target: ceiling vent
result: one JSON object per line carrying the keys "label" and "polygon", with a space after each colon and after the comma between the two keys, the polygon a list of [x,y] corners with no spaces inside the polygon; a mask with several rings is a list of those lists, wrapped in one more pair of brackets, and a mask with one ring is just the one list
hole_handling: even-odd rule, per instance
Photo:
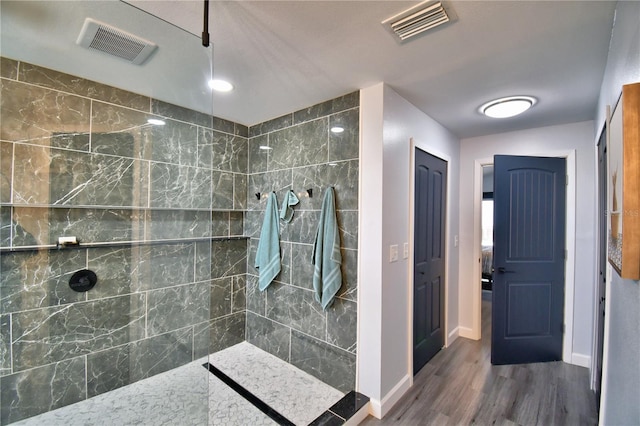
{"label": "ceiling vent", "polygon": [[137,65],[141,65],[153,52],[157,46],[156,44],[106,24],[105,24],[87,17],[76,43],[87,48],[103,52],[120,58]]}
{"label": "ceiling vent", "polygon": [[446,23],[450,21],[449,17],[441,2],[432,3],[432,0],[428,0],[383,21],[382,24],[386,26],[403,41]]}

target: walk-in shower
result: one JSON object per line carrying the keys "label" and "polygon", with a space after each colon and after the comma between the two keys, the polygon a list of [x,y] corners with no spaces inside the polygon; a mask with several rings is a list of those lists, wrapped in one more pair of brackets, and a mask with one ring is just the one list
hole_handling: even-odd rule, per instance
{"label": "walk-in shower", "polygon": [[[250,127],[216,117],[215,103],[206,83],[213,73],[213,48],[203,48],[200,38],[123,2],[1,1],[2,22],[0,72],[0,424],[96,424],[110,421],[114,424],[273,424],[274,418],[265,415],[211,370],[218,369],[232,381],[241,382],[244,371],[273,372],[252,377],[243,387],[271,405],[268,399],[297,383],[307,387],[278,409],[288,422],[307,424],[354,388],[356,362],[359,97],[357,92]],[[335,186],[343,261],[343,286],[334,304],[326,312],[313,300],[311,250],[323,192],[327,186]],[[265,204],[255,193],[298,191],[301,199],[293,222],[281,226],[282,273],[266,292],[257,291],[257,271],[252,267]],[[75,44],[86,17],[158,45],[141,64]],[[289,368],[294,368],[289,380],[274,382]],[[332,135],[329,128],[338,124],[347,131]],[[320,401],[321,408],[307,406],[309,400]],[[312,188],[317,197],[308,197],[307,189]]]}

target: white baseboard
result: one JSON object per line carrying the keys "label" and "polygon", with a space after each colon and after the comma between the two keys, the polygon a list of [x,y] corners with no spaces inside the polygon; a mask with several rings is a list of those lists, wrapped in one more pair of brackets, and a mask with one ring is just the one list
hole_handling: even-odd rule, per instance
{"label": "white baseboard", "polygon": [[398,382],[390,392],[382,398],[382,401],[371,399],[370,404],[369,414],[379,419],[383,418],[398,401],[409,389],[412,383],[412,376],[406,375]]}
{"label": "white baseboard", "polygon": [[577,365],[582,367],[591,368],[591,357],[586,355],[576,353],[572,353],[570,364]]}
{"label": "white baseboard", "polygon": [[448,335],[447,342],[447,346],[451,345],[459,336],[459,327],[456,327],[455,329],[451,331]]}
{"label": "white baseboard", "polygon": [[474,340],[478,340],[478,338],[471,328],[462,327],[458,327],[458,333],[459,337],[462,337]]}

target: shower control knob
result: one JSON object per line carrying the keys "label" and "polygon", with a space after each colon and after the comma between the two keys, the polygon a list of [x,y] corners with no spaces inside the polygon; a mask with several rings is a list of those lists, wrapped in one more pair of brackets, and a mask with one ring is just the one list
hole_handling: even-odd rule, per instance
{"label": "shower control knob", "polygon": [[97,282],[97,275],[91,270],[84,269],[76,272],[72,275],[69,281],[69,285],[71,289],[77,292],[85,292],[90,290],[94,287]]}

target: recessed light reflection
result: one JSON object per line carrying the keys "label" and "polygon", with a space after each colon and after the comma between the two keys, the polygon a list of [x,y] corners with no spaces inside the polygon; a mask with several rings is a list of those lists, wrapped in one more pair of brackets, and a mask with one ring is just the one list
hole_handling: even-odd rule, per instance
{"label": "recessed light reflection", "polygon": [[161,126],[167,124],[163,120],[155,118],[151,118],[147,119],[148,124],[157,125]]}
{"label": "recessed light reflection", "polygon": [[262,150],[270,150],[274,149],[268,146],[261,145],[260,147],[259,145],[259,149]]}
{"label": "recessed light reflection", "polygon": [[219,92],[228,92],[232,90],[233,90],[234,86],[229,82],[225,80],[219,79],[213,79],[208,82],[209,87],[213,90]]}
{"label": "recessed light reflection", "polygon": [[338,134],[344,132],[345,129],[343,127],[339,126],[335,126],[330,129],[332,133]]}

